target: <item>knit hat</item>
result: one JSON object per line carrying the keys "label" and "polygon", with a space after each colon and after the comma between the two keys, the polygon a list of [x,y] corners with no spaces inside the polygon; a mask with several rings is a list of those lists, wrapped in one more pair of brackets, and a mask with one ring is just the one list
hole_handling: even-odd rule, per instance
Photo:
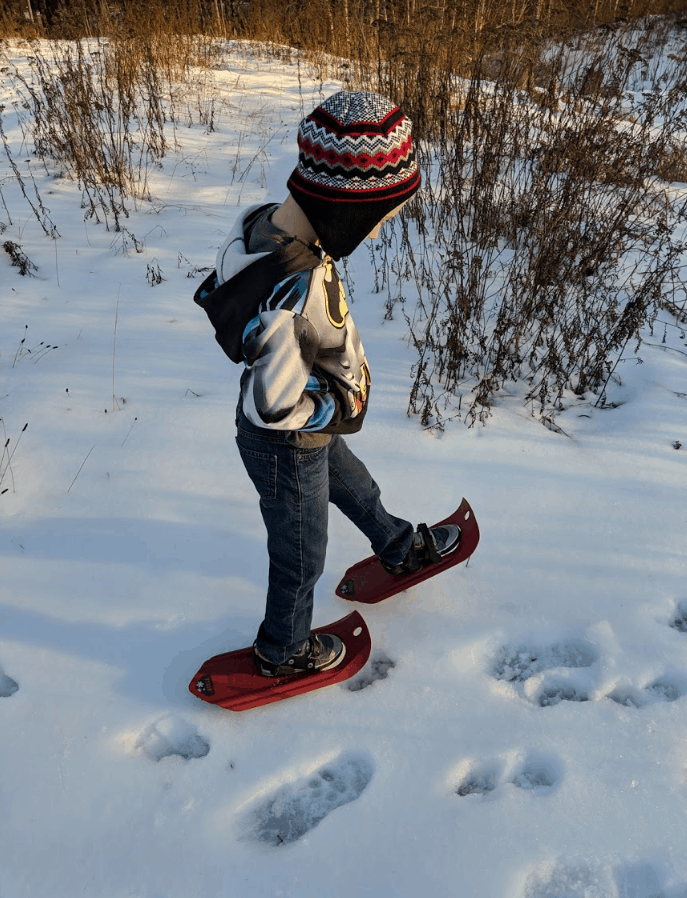
{"label": "knit hat", "polygon": [[396,106],[383,96],[369,92],[344,90],[330,97],[301,122],[298,131],[299,160],[287,183],[289,191],[312,225],[325,252],[335,259],[350,254],[386,215],[413,195],[419,189],[421,178],[411,139],[411,123]]}

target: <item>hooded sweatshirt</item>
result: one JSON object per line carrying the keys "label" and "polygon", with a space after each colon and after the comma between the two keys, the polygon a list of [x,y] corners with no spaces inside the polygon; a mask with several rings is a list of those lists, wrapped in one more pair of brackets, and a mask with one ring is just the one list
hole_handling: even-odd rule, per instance
{"label": "hooded sweatshirt", "polygon": [[206,311],[215,329],[217,341],[232,361],[246,365],[241,380],[241,403],[247,419],[261,429],[327,434],[355,432],[361,428],[369,398],[370,375],[363,347],[347,306],[345,292],[331,258],[318,247],[287,235],[271,223],[270,217],[279,205],[254,206],[242,214],[218,253],[216,269],[203,283],[193,299]]}

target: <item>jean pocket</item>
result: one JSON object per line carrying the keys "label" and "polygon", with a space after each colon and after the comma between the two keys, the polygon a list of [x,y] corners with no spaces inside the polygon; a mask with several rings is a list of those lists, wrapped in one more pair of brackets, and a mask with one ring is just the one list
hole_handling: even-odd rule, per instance
{"label": "jean pocket", "polygon": [[319,462],[323,455],[328,454],[328,445],[318,446],[310,448],[299,448],[295,450],[296,458],[299,463],[304,462]]}
{"label": "jean pocket", "polygon": [[245,448],[237,441],[238,448],[245,468],[261,499],[266,501],[275,499],[277,495],[277,456],[271,453],[256,451]]}

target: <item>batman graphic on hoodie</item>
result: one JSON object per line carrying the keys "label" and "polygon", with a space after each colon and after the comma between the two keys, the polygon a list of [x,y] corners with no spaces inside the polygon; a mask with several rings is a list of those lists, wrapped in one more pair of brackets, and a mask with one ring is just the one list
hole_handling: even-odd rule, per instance
{"label": "batman graphic on hoodie", "polygon": [[245,416],[258,428],[325,434],[356,432],[361,428],[369,400],[370,374],[362,345],[347,305],[345,291],[332,261],[319,247],[286,235],[269,220],[279,204],[252,207],[240,216],[233,230],[218,252],[216,270],[206,279],[193,298],[206,311],[216,331],[216,339],[233,362],[246,364],[241,380],[241,402]]}

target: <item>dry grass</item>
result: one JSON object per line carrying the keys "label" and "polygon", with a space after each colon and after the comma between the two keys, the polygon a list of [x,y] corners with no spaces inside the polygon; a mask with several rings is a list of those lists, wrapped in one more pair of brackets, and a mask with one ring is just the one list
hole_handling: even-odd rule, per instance
{"label": "dry grass", "polygon": [[[476,88],[459,113],[452,153],[442,164],[434,197],[417,212],[423,219],[419,232],[433,234],[418,254],[425,266],[419,291],[428,299],[414,310],[410,323],[419,354],[411,406],[429,424],[440,424],[445,414],[463,414],[468,421],[484,420],[497,393],[511,381],[527,381],[527,399],[534,413],[548,421],[576,394],[594,393],[603,404],[608,381],[626,347],[640,345],[642,328],[656,317],[659,305],[677,288],[686,214],[684,192],[680,200],[662,179],[684,165],[686,59],[674,59],[651,89],[627,99],[638,60],[632,48],[646,46],[644,29],[629,29],[606,35],[598,47],[586,46],[579,65],[570,67],[570,53],[560,52],[538,94],[517,91],[507,74],[491,83],[487,100]],[[435,275],[445,267],[449,270],[442,282]],[[589,72],[604,72],[590,83]]]}
{"label": "dry grass", "polygon": [[0,34],[50,38],[34,45],[33,78],[23,79],[15,72],[29,107],[24,113],[25,133],[40,157],[75,177],[83,187],[85,211],[121,230],[128,202],[147,198],[147,175],[167,151],[168,123],[179,118],[174,84],[185,83],[186,102],[212,131],[214,109],[190,73],[213,62],[224,38],[246,38],[294,48],[323,74],[391,95],[413,119],[425,188],[381,242],[374,258],[379,289],[387,292],[387,314],[402,310],[418,355],[409,407],[428,426],[440,426],[451,417],[484,421],[498,393],[515,381],[526,384],[526,400],[535,415],[549,422],[573,395],[595,394],[600,404],[621,353],[640,344],[642,327],[653,322],[660,308],[684,315],[678,259],[686,213],[666,182],[687,180],[686,120],[687,52],[685,44],[656,67],[669,32],[687,34],[676,0],[468,0],[460,3],[376,0],[285,0],[196,0],[105,3],[99,0],[53,3],[51,15],[24,19],[25,0],[16,0],[0,14]]}

